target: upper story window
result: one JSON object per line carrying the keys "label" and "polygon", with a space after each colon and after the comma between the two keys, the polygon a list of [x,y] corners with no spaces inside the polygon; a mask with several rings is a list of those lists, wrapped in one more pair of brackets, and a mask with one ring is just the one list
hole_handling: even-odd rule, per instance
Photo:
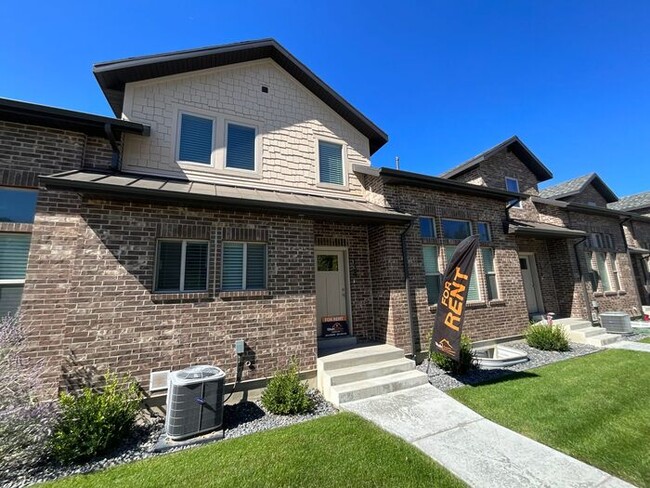
{"label": "upper story window", "polygon": [[471,235],[471,226],[469,221],[459,220],[446,219],[442,219],[441,222],[443,237],[447,239],[452,239],[461,240]]}
{"label": "upper story window", "polygon": [[226,156],[225,167],[242,170],[255,171],[255,148],[256,128],[232,123],[227,123],[226,148]]}
{"label": "upper story window", "polygon": [[345,180],[343,156],[343,145],[327,141],[319,140],[318,143],[319,181],[322,184],[328,184],[341,186],[345,185]]}
{"label": "upper story window", "polygon": [[196,292],[207,291],[208,257],[208,241],[182,240],[165,239],[158,241],[155,292]]}
{"label": "upper story window", "polygon": [[419,221],[420,227],[420,232],[421,238],[435,238],[436,236],[435,222],[434,218],[430,217],[420,217]]}
{"label": "upper story window", "polygon": [[180,123],[179,150],[178,159],[184,162],[198,163],[210,165],[212,161],[214,123],[213,119],[186,114],[181,114]]}
{"label": "upper story window", "polygon": [[36,190],[8,187],[0,187],[0,222],[25,223],[33,223],[38,195],[38,191]]}
{"label": "upper story window", "polygon": [[477,226],[479,237],[479,241],[482,242],[490,242],[491,238],[490,227],[488,222],[479,222],[478,221]]}
{"label": "upper story window", "polygon": [[[506,190],[511,192],[518,193],[520,192],[518,179],[510,177],[505,177]],[[521,201],[517,201],[513,206],[513,208],[522,208]],[[510,203],[512,204],[516,200],[512,200]]]}

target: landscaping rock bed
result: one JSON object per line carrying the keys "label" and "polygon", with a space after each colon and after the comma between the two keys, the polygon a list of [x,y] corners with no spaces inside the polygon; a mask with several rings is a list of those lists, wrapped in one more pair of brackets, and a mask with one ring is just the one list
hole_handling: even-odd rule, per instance
{"label": "landscaping rock bed", "polygon": [[500,369],[474,369],[462,375],[453,375],[444,371],[433,363],[429,366],[428,359],[416,368],[426,373],[428,368],[429,380],[432,385],[440,390],[445,391],[467,385],[471,385],[493,380],[518,372],[564,360],[596,352],[602,349],[590,345],[570,343],[571,350],[565,352],[543,351],[529,347],[524,341],[508,344],[510,348],[522,350],[528,354],[529,361]]}
{"label": "landscaping rock bed", "polygon": [[[11,488],[22,488],[36,483],[54,480],[66,476],[91,472],[126,463],[164,454],[152,452],[154,446],[164,431],[164,418],[147,415],[132,432],[131,436],[112,452],[107,455],[93,459],[84,464],[65,466],[46,461],[36,466],[18,471],[0,473],[0,486]],[[282,416],[267,413],[259,401],[226,405],[224,411],[224,439],[233,438],[274,428],[287,426],[326,415],[336,413],[336,409],[330,404],[315,389],[308,392],[316,404],[313,412],[307,414]],[[189,449],[194,446],[184,446],[173,450]]]}

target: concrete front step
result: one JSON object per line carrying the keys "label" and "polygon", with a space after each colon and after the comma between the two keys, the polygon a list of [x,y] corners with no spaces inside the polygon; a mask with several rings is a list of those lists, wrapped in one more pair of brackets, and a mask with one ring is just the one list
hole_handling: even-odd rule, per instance
{"label": "concrete front step", "polygon": [[405,372],[399,373],[333,386],[330,389],[330,401],[336,406],[345,403],[402,390],[424,385],[428,383],[428,378],[426,374],[416,370],[412,370]]}
{"label": "concrete front step", "polygon": [[588,321],[584,320],[578,320],[574,319],[570,321],[560,321],[553,323],[556,325],[562,326],[567,332],[571,330],[577,330],[587,328],[593,328],[592,323]]}
{"label": "concrete front step", "polygon": [[606,334],[599,335],[592,337],[588,337],[585,343],[598,347],[602,347],[619,341],[621,337],[620,335],[605,333]]}
{"label": "concrete front step", "polygon": [[344,403],[422,385],[428,382],[427,375],[416,370],[414,362],[405,358],[403,350],[389,345],[372,345],[359,347],[322,356],[317,359],[317,384],[325,399],[337,406]]}
{"label": "concrete front step", "polygon": [[601,327],[593,327],[589,326],[584,328],[576,329],[568,331],[567,332],[570,339],[584,339],[590,337],[601,335],[607,333],[605,329]]}
{"label": "concrete front step", "polygon": [[317,362],[318,370],[326,371],[345,368],[360,365],[380,362],[403,358],[404,354],[403,350],[397,348],[389,345],[381,345],[363,346],[324,356],[318,358]]}

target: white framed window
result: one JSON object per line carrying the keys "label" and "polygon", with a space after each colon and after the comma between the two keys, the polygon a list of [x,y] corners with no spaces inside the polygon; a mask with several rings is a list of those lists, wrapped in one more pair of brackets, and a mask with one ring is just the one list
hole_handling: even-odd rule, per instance
{"label": "white framed window", "polygon": [[463,220],[447,219],[441,219],[441,224],[443,236],[445,239],[461,240],[471,235],[471,226],[470,221]]}
{"label": "white framed window", "polygon": [[420,234],[421,238],[426,239],[431,239],[436,238],[435,218],[431,217],[420,217],[419,220],[420,230]]}
{"label": "white framed window", "polygon": [[[470,280],[467,298],[468,301],[478,301],[481,299],[480,294],[478,283],[476,268],[476,262],[475,262],[473,271]],[[445,267],[447,266],[451,259],[457,246],[444,246],[445,263]]]}
{"label": "white framed window", "polygon": [[427,293],[428,305],[436,304],[439,298],[441,288],[442,276],[439,265],[439,250],[438,246],[432,245],[423,245],[422,249],[423,255],[423,261],[425,276],[425,284]]}
{"label": "white framed window", "polygon": [[317,144],[318,176],[318,182],[322,185],[342,187],[347,186],[345,166],[344,148],[343,144],[329,140],[319,139]]}
{"label": "white framed window", "polygon": [[157,243],[155,284],[154,291],[167,293],[180,292],[198,292],[207,291],[209,245],[208,241],[198,240],[176,239],[159,239]]}
{"label": "white framed window", "polygon": [[490,242],[491,240],[491,231],[490,226],[488,222],[478,222],[477,224],[477,228],[480,242]]}
{"label": "white framed window", "polygon": [[[505,182],[506,190],[511,192],[520,193],[519,187],[519,183],[518,179],[505,176]],[[512,208],[522,208],[521,201],[516,201]],[[516,200],[513,200],[508,203],[512,204]]]}
{"label": "white framed window", "polygon": [[0,233],[0,317],[10,313],[12,314],[17,312],[22,298],[31,239],[31,234],[15,233]]}
{"label": "white framed window", "polygon": [[233,122],[226,122],[226,136],[225,168],[239,170],[256,172],[256,147],[257,129],[256,127]]}
{"label": "white framed window", "polygon": [[183,112],[182,112],[179,115],[179,120],[177,160],[180,162],[205,165],[213,165],[212,157],[215,143],[216,119]]}
{"label": "white framed window", "polygon": [[607,264],[607,254],[603,252],[596,252],[595,254],[598,274],[602,285],[602,291],[612,291],[611,281]]}
{"label": "white framed window", "polygon": [[619,276],[619,272],[617,258],[617,253],[609,253],[612,284],[613,290],[617,291],[622,290]]}
{"label": "white framed window", "polygon": [[179,108],[177,113],[176,140],[175,156],[178,164],[192,166],[187,168],[196,171],[218,172],[235,176],[252,177],[261,177],[261,135],[259,123],[236,117],[228,117],[202,110],[196,109],[189,111]]}
{"label": "white framed window", "polygon": [[266,289],[267,285],[267,245],[263,243],[241,242],[223,242],[222,262],[221,291],[260,290]]}
{"label": "white framed window", "polygon": [[499,293],[496,272],[494,262],[494,248],[483,247],[485,248],[481,248],[481,252],[485,281],[488,300],[494,300],[499,298]]}

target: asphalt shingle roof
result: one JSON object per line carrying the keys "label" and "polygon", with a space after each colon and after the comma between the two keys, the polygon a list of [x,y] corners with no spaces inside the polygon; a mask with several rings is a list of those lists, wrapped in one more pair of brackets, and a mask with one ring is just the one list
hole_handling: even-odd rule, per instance
{"label": "asphalt shingle roof", "polygon": [[607,202],[615,202],[619,199],[615,194],[596,173],[591,173],[586,175],[575,178],[540,190],[539,196],[543,198],[552,199],[560,199],[581,193],[591,183],[596,190],[600,193]]}
{"label": "asphalt shingle roof", "polygon": [[640,193],[622,197],[616,202],[608,204],[608,208],[616,210],[632,210],[644,208],[650,208],[650,191]]}

